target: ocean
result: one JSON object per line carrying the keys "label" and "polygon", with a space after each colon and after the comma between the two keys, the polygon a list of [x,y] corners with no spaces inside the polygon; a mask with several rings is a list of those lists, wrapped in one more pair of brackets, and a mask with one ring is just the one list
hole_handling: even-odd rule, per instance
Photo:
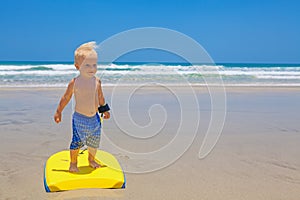
{"label": "ocean", "polygon": [[[214,85],[237,86],[300,86],[300,64],[253,64],[233,63],[201,64],[192,65],[187,63],[126,63],[99,63],[97,75],[102,81],[103,85],[130,85],[151,84],[174,85]],[[2,62],[0,64],[0,87],[65,87],[71,79],[79,74],[72,62]]]}

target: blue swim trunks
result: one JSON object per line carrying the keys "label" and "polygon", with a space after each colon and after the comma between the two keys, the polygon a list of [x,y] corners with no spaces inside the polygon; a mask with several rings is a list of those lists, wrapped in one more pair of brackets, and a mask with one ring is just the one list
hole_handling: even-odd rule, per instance
{"label": "blue swim trunks", "polygon": [[76,112],[74,112],[72,122],[73,135],[72,140],[70,147],[71,150],[82,148],[85,144],[89,147],[95,148],[99,148],[100,139],[101,131],[101,124],[99,116],[97,112],[95,116],[89,117]]}

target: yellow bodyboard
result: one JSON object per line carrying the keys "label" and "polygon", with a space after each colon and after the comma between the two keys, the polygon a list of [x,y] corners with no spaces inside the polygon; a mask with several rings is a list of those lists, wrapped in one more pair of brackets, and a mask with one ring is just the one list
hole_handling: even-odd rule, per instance
{"label": "yellow bodyboard", "polygon": [[70,151],[66,150],[67,151],[61,151],[54,154],[48,159],[45,165],[44,174],[44,184],[46,192],[54,192],[58,191],[79,189],[90,188],[125,188],[126,181],[124,173],[120,165],[117,160],[113,155],[109,153],[104,151],[98,150],[94,159],[103,167],[95,169],[89,166],[88,159],[88,150],[79,153],[78,158],[78,163],[79,173],[71,173],[68,171],[70,162]]}

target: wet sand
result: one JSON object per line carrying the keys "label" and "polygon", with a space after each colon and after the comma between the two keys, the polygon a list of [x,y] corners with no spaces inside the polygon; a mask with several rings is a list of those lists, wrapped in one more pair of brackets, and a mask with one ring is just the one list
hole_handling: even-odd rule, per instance
{"label": "wet sand", "polygon": [[[138,89],[128,101],[129,88],[124,87],[115,95],[112,87],[104,87],[104,93],[108,102],[113,104],[112,118],[104,123],[100,148],[114,154],[126,172],[127,185],[126,189],[115,190],[105,189],[95,189],[68,191],[53,193],[46,193],[43,184],[43,169],[47,158],[57,151],[68,149],[71,137],[71,118],[72,108],[71,104],[64,110],[62,123],[58,125],[53,122],[53,115],[59,100],[65,89],[60,88],[0,88],[0,132],[1,136],[0,173],[0,199],[164,199],[283,199],[294,200],[299,199],[300,193],[300,126],[299,122],[300,100],[300,88],[292,87],[226,87],[226,116],[223,131],[215,147],[205,159],[198,159],[199,150],[210,122],[211,112],[211,102],[207,89],[202,87],[195,87],[194,91],[199,104],[199,108],[193,108],[191,104],[178,104],[178,96],[182,96],[183,101],[190,102],[189,89],[183,87],[178,89],[175,95],[165,88],[153,87]],[[191,139],[194,129],[193,124],[195,111],[200,113],[199,131],[189,147],[172,163],[164,164],[164,156],[155,159],[145,156],[141,159],[131,154],[127,154],[112,147],[112,143],[130,152],[143,153],[152,152],[164,147],[175,138],[181,122],[187,124],[184,130],[186,134],[182,136],[183,141]],[[120,101],[128,102],[131,120],[126,113],[120,111]],[[186,105],[184,112],[186,117],[182,119],[182,111],[179,105]],[[132,123],[137,125],[141,131],[132,130]]]}

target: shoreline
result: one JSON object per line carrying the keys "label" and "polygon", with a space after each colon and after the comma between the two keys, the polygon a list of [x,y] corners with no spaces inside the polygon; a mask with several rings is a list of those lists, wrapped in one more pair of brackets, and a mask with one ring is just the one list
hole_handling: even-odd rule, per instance
{"label": "shoreline", "polygon": [[[291,89],[300,90],[300,85],[209,85],[209,88],[210,87],[230,89],[243,89],[247,88],[258,89]],[[208,87],[207,85],[183,85],[169,84],[145,85],[141,84],[133,85],[107,85],[103,84],[101,88],[111,88],[120,87],[124,88],[139,87],[146,87],[150,88],[163,87],[175,87],[184,88],[188,87],[204,89]],[[0,90],[20,89],[25,90],[37,89],[38,90],[45,90],[49,89],[54,90],[64,89],[67,88],[67,84],[66,86],[49,86],[51,87],[45,86],[32,86],[28,85],[30,86],[0,86]]]}

